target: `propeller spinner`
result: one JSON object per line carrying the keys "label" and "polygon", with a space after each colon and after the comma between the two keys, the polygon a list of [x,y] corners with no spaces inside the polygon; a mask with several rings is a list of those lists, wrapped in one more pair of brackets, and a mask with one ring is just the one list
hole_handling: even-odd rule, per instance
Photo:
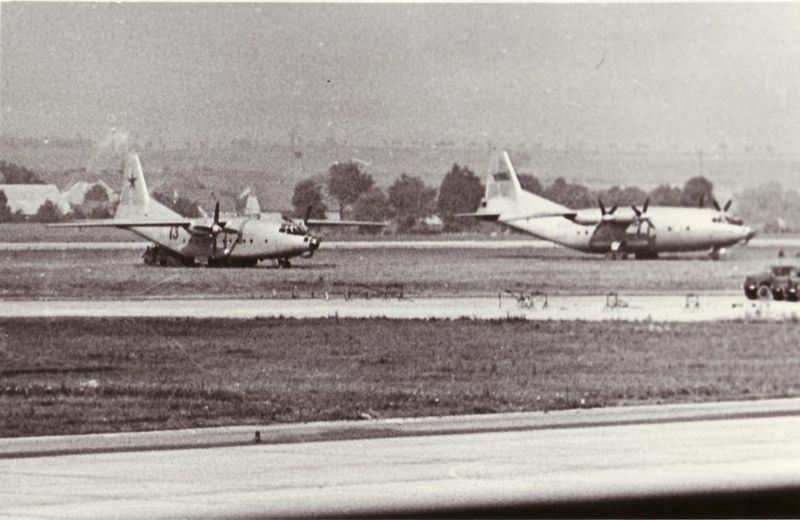
{"label": "propeller spinner", "polygon": [[720,217],[730,224],[738,225],[742,225],[743,223],[742,219],[729,215],[728,212],[732,204],[732,199],[730,199],[726,202],[724,206],[720,207],[719,203],[712,197],[711,201],[714,208],[720,213]]}

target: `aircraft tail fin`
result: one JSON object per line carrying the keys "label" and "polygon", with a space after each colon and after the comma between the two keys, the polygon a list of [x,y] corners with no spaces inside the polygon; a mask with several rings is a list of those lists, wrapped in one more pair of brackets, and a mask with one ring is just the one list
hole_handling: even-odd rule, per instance
{"label": "aircraft tail fin", "polygon": [[502,151],[493,157],[486,183],[485,196],[478,211],[492,215],[501,214],[500,220],[524,214],[544,215],[548,214],[559,215],[570,210],[566,207],[558,204],[522,188],[516,171],[507,152]]}
{"label": "aircraft tail fin", "polygon": [[[111,227],[131,229],[140,234],[135,228],[165,228],[186,227],[194,224],[193,220],[184,217],[155,200],[151,200],[148,192],[139,158],[135,153],[130,153],[123,162],[122,169],[123,182],[120,194],[120,201],[112,219],[101,219],[85,220],[49,225],[49,227]],[[149,235],[144,234],[145,237],[152,240]]]}
{"label": "aircraft tail fin", "polygon": [[120,202],[115,214],[115,218],[128,218],[146,215],[150,202],[150,197],[147,188],[141,164],[138,155],[130,152],[124,160],[122,170],[123,177],[120,195]]}
{"label": "aircraft tail fin", "polygon": [[485,200],[489,200],[500,197],[501,198],[517,199],[522,189],[514,167],[507,152],[504,150],[494,156],[490,165],[486,183]]}

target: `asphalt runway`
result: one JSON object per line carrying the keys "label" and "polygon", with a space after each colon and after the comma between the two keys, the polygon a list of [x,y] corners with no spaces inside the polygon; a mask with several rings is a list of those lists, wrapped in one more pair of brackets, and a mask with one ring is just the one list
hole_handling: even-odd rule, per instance
{"label": "asphalt runway", "polygon": [[[545,249],[560,247],[554,243],[538,239],[498,240],[488,237],[484,240],[408,240],[386,241],[323,241],[320,251],[329,250],[399,249],[522,249],[526,248]],[[65,250],[135,250],[147,248],[151,243],[140,241],[124,242],[0,242],[0,251]],[[769,237],[756,237],[746,246],[751,248],[800,247],[800,238],[790,237],[771,236]]]}
{"label": "asphalt runway", "polygon": [[[734,497],[763,490],[800,489],[800,400],[637,407],[518,415],[529,426],[515,429],[502,426],[510,417],[473,417],[488,431],[435,434],[345,440],[255,444],[201,449],[166,449],[0,459],[0,518],[253,518],[301,516],[410,515],[448,511],[489,511],[524,506],[528,512],[557,503],[646,498],[721,493]],[[418,429],[451,420],[469,422],[464,418],[430,418],[408,421]],[[784,512],[790,516],[800,514],[796,493]],[[732,509],[726,516],[748,515],[757,511]],[[10,442],[29,443],[37,439],[0,440],[0,446]],[[336,428],[345,431],[349,425],[341,422]],[[665,418],[654,423],[652,413]],[[616,416],[618,423],[601,420]],[[82,436],[89,444],[95,436]]]}
{"label": "asphalt runway", "polygon": [[505,294],[480,298],[458,297],[390,299],[374,298],[352,298],[348,300],[340,296],[327,299],[321,293],[316,299],[232,299],[224,298],[31,300],[15,299],[0,300],[0,317],[148,317],[253,319],[261,317],[318,318],[459,319],[463,318],[488,320],[497,319],[616,321],[692,322],[733,320],[787,320],[800,318],[800,302],[750,301],[740,294],[707,292],[687,294],[637,294],[533,297],[521,302],[516,297]]}

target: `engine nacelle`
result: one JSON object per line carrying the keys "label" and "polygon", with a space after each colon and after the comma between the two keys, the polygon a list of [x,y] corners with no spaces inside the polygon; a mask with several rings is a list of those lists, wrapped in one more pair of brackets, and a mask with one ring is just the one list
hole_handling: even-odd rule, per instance
{"label": "engine nacelle", "polygon": [[212,233],[212,229],[211,226],[205,224],[191,223],[186,229],[190,234],[195,235],[208,235]]}

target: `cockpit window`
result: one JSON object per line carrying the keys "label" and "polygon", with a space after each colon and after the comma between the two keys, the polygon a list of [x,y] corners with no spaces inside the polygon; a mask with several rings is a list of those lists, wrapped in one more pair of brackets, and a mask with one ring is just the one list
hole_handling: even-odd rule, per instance
{"label": "cockpit window", "polygon": [[285,223],[279,227],[279,232],[284,233],[295,235],[303,236],[307,234],[307,230],[305,226],[301,224]]}
{"label": "cockpit window", "polygon": [[287,231],[289,234],[302,236],[306,234],[306,229],[305,231],[304,227],[295,225],[290,225]]}

